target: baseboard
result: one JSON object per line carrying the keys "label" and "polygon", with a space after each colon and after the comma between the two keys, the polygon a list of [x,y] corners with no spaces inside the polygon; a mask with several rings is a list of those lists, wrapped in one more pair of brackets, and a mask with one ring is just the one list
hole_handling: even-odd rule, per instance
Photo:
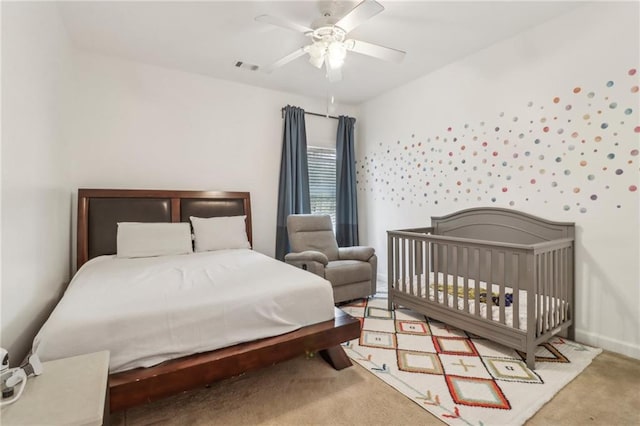
{"label": "baseboard", "polygon": [[576,329],[575,334],[576,341],[584,344],[601,348],[605,350],[613,352],[637,359],[640,359],[640,345],[630,343],[614,339],[598,334]]}

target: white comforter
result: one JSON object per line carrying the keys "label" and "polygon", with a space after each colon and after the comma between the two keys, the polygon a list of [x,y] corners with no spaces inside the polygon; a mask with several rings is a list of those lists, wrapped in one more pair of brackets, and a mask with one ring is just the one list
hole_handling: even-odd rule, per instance
{"label": "white comforter", "polygon": [[110,373],[143,366],[148,367],[166,360],[289,332],[304,326],[332,319],[334,315],[332,287],[329,282],[313,274],[280,262],[251,250],[239,249],[171,256],[133,259],[120,259],[113,256],[100,256],[85,264],[78,272],[61,300],[34,340],[33,350],[44,361],[102,350],[110,350]]}

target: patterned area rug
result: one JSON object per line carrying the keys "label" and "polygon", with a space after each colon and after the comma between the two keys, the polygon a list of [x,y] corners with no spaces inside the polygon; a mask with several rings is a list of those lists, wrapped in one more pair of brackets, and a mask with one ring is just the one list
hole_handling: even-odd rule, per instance
{"label": "patterned area rug", "polygon": [[408,309],[387,310],[387,299],[378,296],[339,307],[360,320],[362,329],[360,338],[342,345],[349,357],[444,422],[453,425],[521,425],[535,413],[561,389],[586,368],[601,350],[589,347],[557,337],[538,347],[535,371],[529,370],[524,361],[524,354],[425,317]]}

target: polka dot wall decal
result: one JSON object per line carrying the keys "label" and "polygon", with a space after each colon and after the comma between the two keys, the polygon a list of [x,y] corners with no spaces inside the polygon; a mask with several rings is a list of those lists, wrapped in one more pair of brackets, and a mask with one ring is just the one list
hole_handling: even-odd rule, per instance
{"label": "polka dot wall decal", "polygon": [[583,207],[581,207],[579,211],[581,212],[579,213],[586,213],[587,211],[587,209]]}
{"label": "polka dot wall decal", "polygon": [[580,192],[580,188],[576,187],[574,189],[573,187],[573,191],[574,193],[578,193]]}
{"label": "polka dot wall decal", "polygon": [[608,159],[613,159],[615,158],[615,154],[611,153],[610,152],[607,156]]}
{"label": "polka dot wall decal", "polygon": [[590,199],[595,201],[598,198],[597,195],[594,194],[590,196]]}
{"label": "polka dot wall decal", "polygon": [[611,87],[613,87],[614,83],[613,81],[608,81],[606,84],[606,86],[610,88]]}
{"label": "polka dot wall decal", "polygon": [[637,186],[636,185],[632,185],[628,187],[629,191],[634,192],[638,191],[637,190]]}
{"label": "polka dot wall decal", "polygon": [[602,123],[600,127],[603,129],[609,128],[608,127],[608,123],[604,122],[605,123]]}
{"label": "polka dot wall decal", "polygon": [[638,156],[639,152],[639,150],[638,149],[634,149],[629,153],[633,156]]}
{"label": "polka dot wall decal", "polygon": [[615,172],[616,175],[620,175],[623,174],[623,170],[621,169],[617,169]]}
{"label": "polka dot wall decal", "polygon": [[[465,123],[462,132],[455,130],[461,127],[454,121],[440,128],[450,129],[447,136],[412,134],[411,137],[424,142],[424,151],[403,139],[397,140],[397,144],[375,141],[376,154],[367,153],[366,166],[359,170],[358,190],[364,191],[379,200],[399,206],[417,204],[425,207],[438,203],[473,203],[492,202],[499,206],[525,204],[522,208],[526,211],[527,203],[542,203],[550,207],[554,206],[554,198],[545,199],[545,187],[554,192],[557,200],[572,194],[571,210],[577,215],[581,206],[589,199],[593,209],[614,208],[604,202],[603,197],[589,198],[597,193],[595,189],[573,192],[586,177],[591,186],[598,173],[609,173],[608,169],[598,162],[605,160],[615,174],[617,169],[632,177],[638,172],[638,142],[628,135],[640,133],[640,122],[629,123],[636,112],[628,85],[619,83],[606,90],[607,96],[596,97],[589,87],[569,87],[577,97],[573,103],[559,96],[548,97],[544,105],[537,105],[543,110],[549,107],[549,102],[556,98],[558,106],[549,117],[542,117],[543,111],[528,110],[529,114],[515,115],[514,105],[500,111],[493,121]],[[609,179],[612,191],[619,196],[622,189],[628,197],[637,196],[637,187],[634,192],[620,175],[620,179]],[[525,182],[529,182],[529,196],[510,200],[499,197],[504,187],[511,194],[526,192]],[[472,176],[489,171],[485,182],[476,184]],[[438,187],[440,194],[430,189],[428,193],[416,192],[417,187],[429,188]],[[466,151],[466,146],[471,143],[483,145],[480,149]],[[461,149],[447,148],[445,143],[458,143]],[[493,150],[488,149],[490,135],[494,133]],[[572,143],[555,133],[571,135]],[[450,179],[455,175],[470,176],[460,180]],[[524,175],[525,169],[540,180]],[[632,169],[625,169],[623,163],[632,164]],[[619,205],[625,206],[630,203],[621,199]],[[506,119],[510,124],[508,129],[501,119]],[[495,143],[505,146],[499,152]],[[546,175],[559,181],[546,181]],[[385,196],[394,193],[404,198]],[[607,150],[593,148],[607,145]],[[433,185],[427,186],[427,175]],[[621,116],[614,115],[619,107]],[[554,121],[562,124],[551,126]],[[535,123],[544,123],[539,128]],[[554,208],[563,208],[561,203]],[[594,123],[593,116],[599,117]]]}
{"label": "polka dot wall decal", "polygon": [[543,129],[544,132],[549,132],[549,127],[547,126],[546,125]]}
{"label": "polka dot wall decal", "polygon": [[636,70],[637,69],[633,68],[628,71],[628,75],[632,76],[636,74]]}
{"label": "polka dot wall decal", "polygon": [[569,205],[565,205],[564,204],[563,209],[566,211],[570,210],[570,206]]}
{"label": "polka dot wall decal", "polygon": [[560,99],[559,97],[554,97],[553,99],[553,103],[557,103],[555,104],[559,103]]}
{"label": "polka dot wall decal", "polygon": [[631,92],[633,93],[637,93],[639,91],[639,87],[636,85],[631,87]]}

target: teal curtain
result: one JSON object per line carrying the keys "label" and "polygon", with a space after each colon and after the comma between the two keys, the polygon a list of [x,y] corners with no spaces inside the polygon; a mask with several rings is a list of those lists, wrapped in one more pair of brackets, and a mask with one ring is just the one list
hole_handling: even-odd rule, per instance
{"label": "teal curtain", "polygon": [[284,115],[283,141],[279,184],[276,241],[276,258],[283,261],[285,256],[290,250],[286,225],[287,217],[291,214],[310,214],[310,199],[305,121],[305,111],[301,108],[288,105],[283,109]]}
{"label": "teal curtain", "polygon": [[359,244],[358,227],[358,219],[354,145],[354,129],[355,119],[347,116],[339,116],[336,144],[336,239],[340,247],[355,246]]}

